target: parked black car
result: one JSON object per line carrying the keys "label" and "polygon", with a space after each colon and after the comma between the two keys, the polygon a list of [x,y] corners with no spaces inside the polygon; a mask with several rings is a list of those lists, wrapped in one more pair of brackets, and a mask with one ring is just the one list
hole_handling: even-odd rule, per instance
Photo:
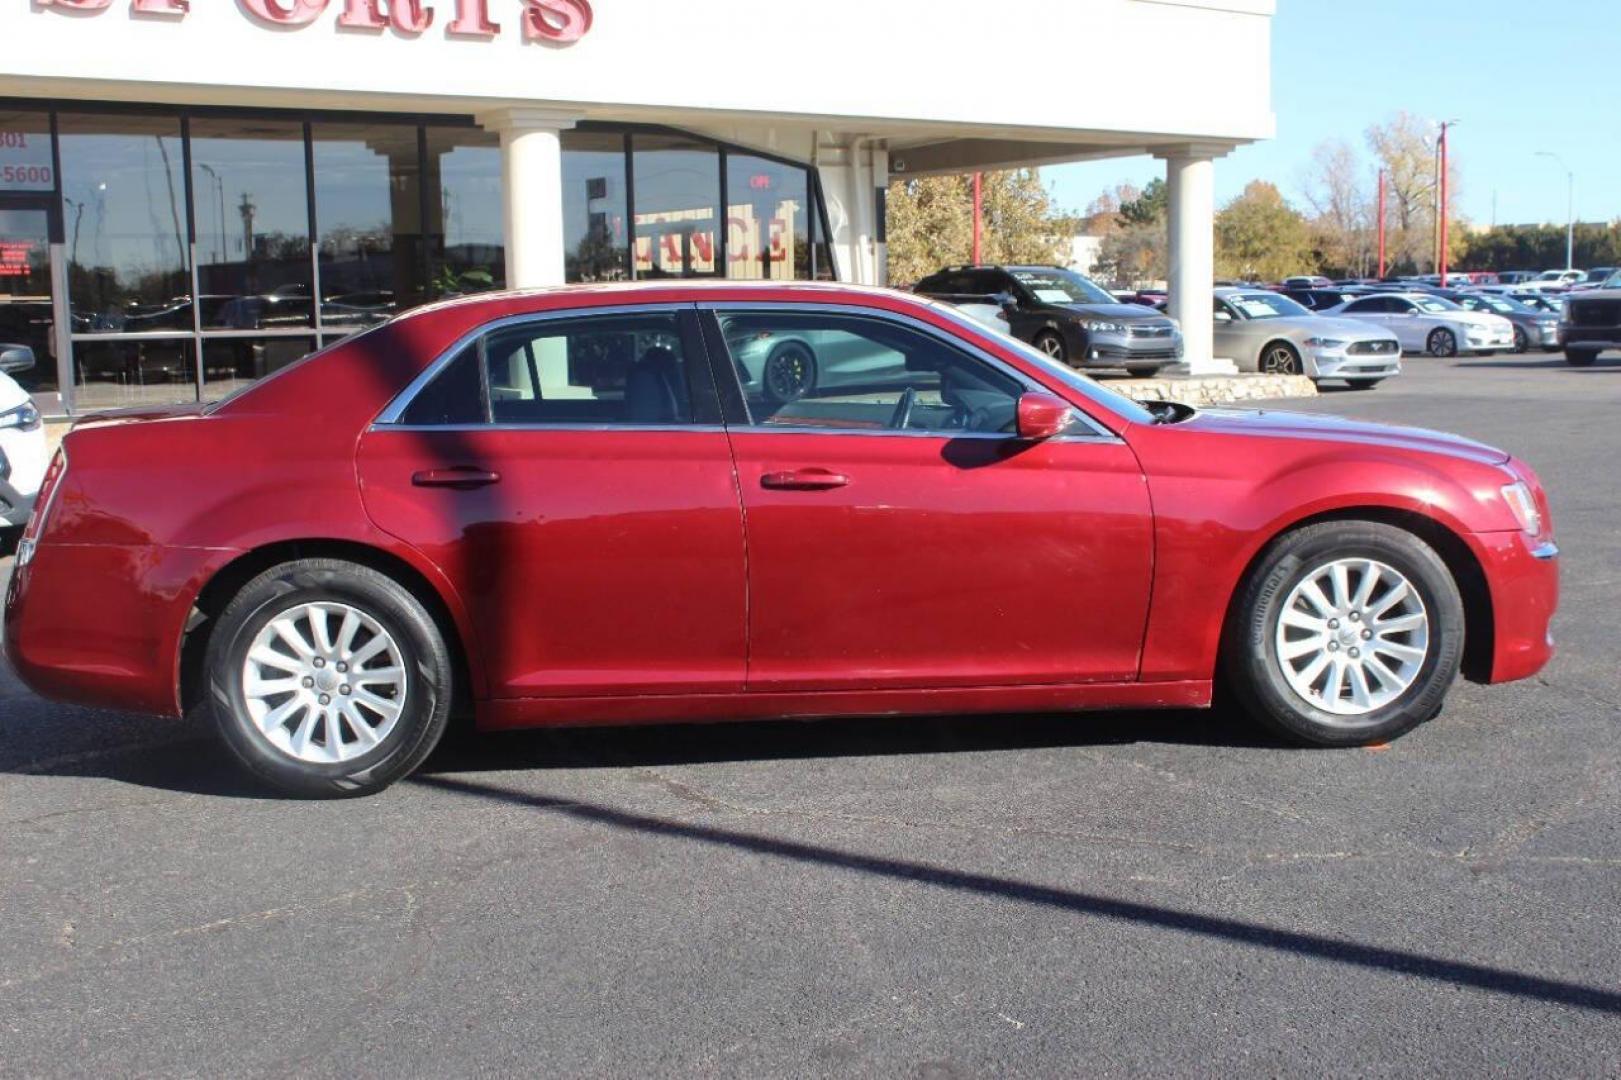
{"label": "parked black car", "polygon": [[1314,312],[1337,306],[1372,290],[1364,286],[1335,286],[1337,287],[1300,289],[1288,288],[1277,290],[1282,294]]}
{"label": "parked black car", "polygon": [[1559,342],[1565,350],[1565,358],[1570,365],[1583,367],[1592,365],[1602,351],[1621,347],[1621,289],[1602,289],[1574,294],[1567,300],[1559,329]]}
{"label": "parked black car", "polygon": [[1077,368],[1124,368],[1135,376],[1149,376],[1182,358],[1183,338],[1175,322],[1152,308],[1123,302],[1079,273],[1052,266],[962,266],[945,269],[916,284],[914,292],[951,303],[1001,304],[1008,313],[1012,335],[1043,350],[1050,356]]}

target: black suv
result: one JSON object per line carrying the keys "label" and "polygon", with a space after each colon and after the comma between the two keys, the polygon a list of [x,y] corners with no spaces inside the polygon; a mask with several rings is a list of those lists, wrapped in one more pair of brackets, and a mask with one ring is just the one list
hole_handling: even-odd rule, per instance
{"label": "black suv", "polygon": [[1011,335],[1041,349],[1050,356],[1077,368],[1124,368],[1135,376],[1151,376],[1163,367],[1182,360],[1183,338],[1175,322],[1152,308],[1122,302],[1079,273],[1052,266],[965,266],[949,268],[926,278],[914,287],[916,293],[947,302],[1001,305],[1008,314]]}

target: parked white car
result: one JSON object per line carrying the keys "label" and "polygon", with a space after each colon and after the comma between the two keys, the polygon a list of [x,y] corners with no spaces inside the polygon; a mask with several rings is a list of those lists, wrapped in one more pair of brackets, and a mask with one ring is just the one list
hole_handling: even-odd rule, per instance
{"label": "parked white car", "polygon": [[1385,293],[1361,297],[1318,313],[1325,316],[1369,321],[1389,329],[1401,343],[1403,351],[1445,357],[1466,353],[1488,354],[1512,349],[1514,345],[1513,325],[1509,320],[1494,314],[1468,310],[1442,297],[1421,293]]}
{"label": "parked white car", "polygon": [[28,395],[5,370],[25,370],[33,366],[33,353],[24,346],[0,345],[0,528],[18,527],[26,524],[47,467],[46,439],[41,417]]}
{"label": "parked white car", "polygon": [[1543,272],[1531,281],[1522,283],[1520,287],[1540,291],[1552,289],[1565,289],[1585,279],[1585,271],[1573,269],[1551,269]]}

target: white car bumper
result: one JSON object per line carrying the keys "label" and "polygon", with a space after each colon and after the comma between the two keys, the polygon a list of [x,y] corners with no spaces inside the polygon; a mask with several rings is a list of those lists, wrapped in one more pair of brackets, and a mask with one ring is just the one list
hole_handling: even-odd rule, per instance
{"label": "white car bumper", "polygon": [[0,429],[0,526],[6,527],[26,525],[48,465],[46,437],[43,426],[30,431]]}
{"label": "white car bumper", "polygon": [[1352,342],[1325,348],[1307,346],[1305,350],[1308,374],[1315,378],[1358,380],[1387,378],[1401,373],[1401,348],[1396,339],[1392,338],[1381,346],[1382,351],[1370,351],[1376,343],[1364,341]]}

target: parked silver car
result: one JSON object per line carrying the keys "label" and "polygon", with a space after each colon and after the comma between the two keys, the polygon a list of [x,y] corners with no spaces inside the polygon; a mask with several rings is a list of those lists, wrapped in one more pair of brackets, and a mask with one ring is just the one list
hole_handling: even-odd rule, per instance
{"label": "parked silver car", "polygon": [[1315,380],[1342,380],[1352,388],[1367,389],[1401,372],[1401,346],[1394,334],[1382,328],[1358,321],[1324,318],[1283,295],[1265,290],[1217,288],[1214,295],[1214,344],[1217,355],[1233,360],[1241,371],[1304,375]]}
{"label": "parked silver car", "polygon": [[1466,353],[1490,354],[1512,349],[1514,344],[1514,326],[1505,318],[1488,312],[1467,310],[1444,298],[1430,293],[1382,293],[1358,298],[1321,313],[1329,316],[1356,320],[1394,332],[1405,351],[1426,354],[1435,357],[1451,357]]}

